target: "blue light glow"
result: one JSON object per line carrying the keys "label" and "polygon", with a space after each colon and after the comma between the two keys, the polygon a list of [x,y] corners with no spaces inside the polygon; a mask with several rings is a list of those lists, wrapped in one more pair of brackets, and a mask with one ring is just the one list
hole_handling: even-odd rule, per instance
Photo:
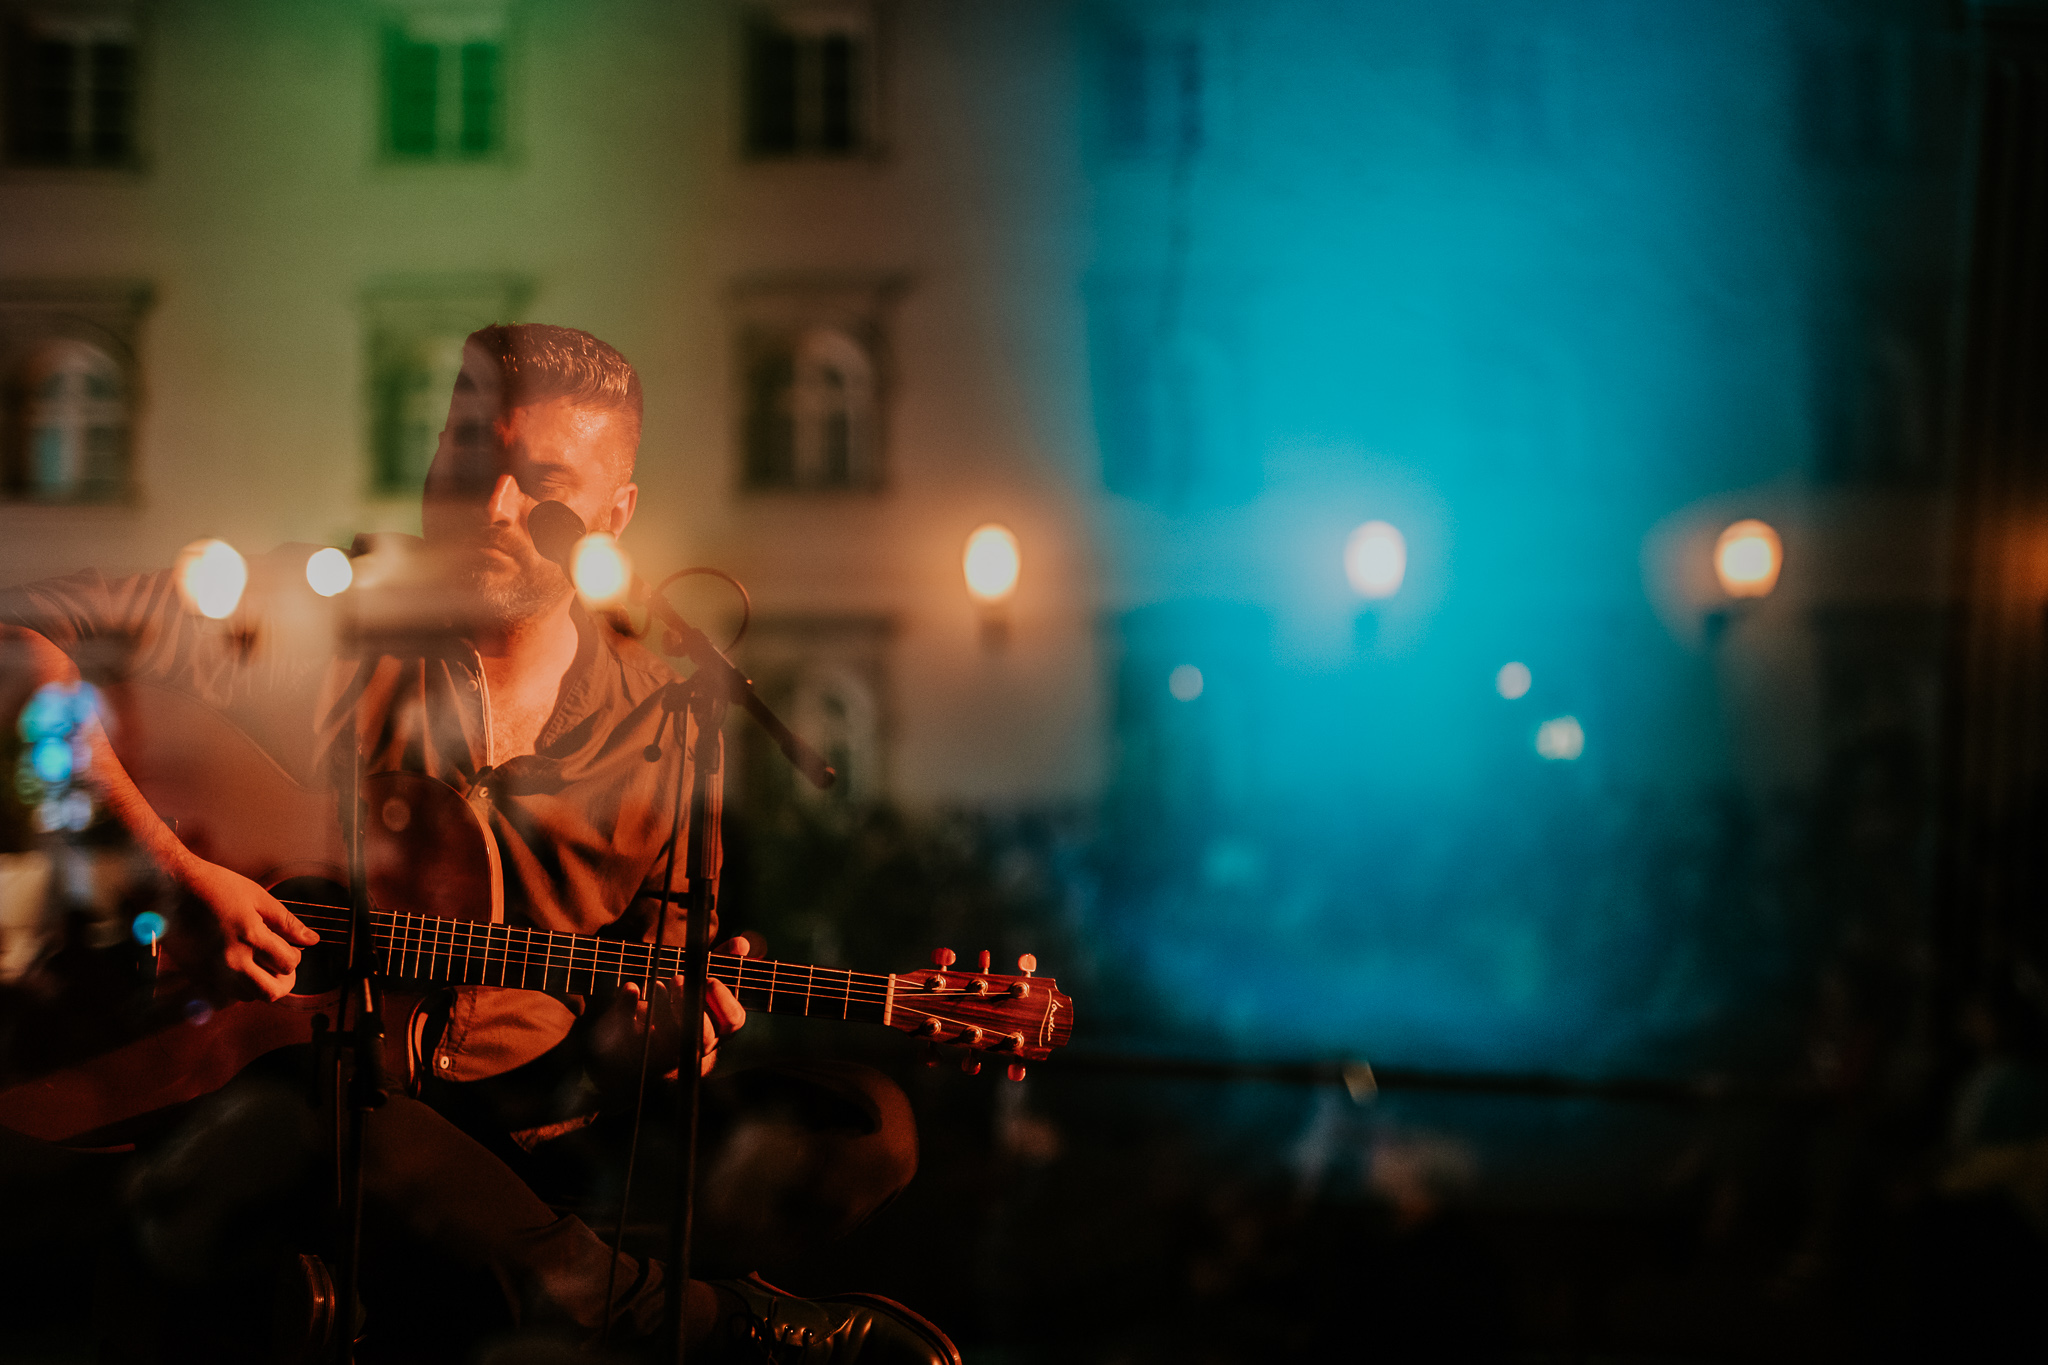
{"label": "blue light glow", "polygon": [[[1778,980],[1796,946],[1760,921],[1730,926],[1717,908],[1736,869],[1756,866],[1747,825],[1725,814],[1745,760],[1728,737],[1711,661],[1660,619],[1645,591],[1646,536],[1681,510],[1737,489],[1814,480],[1827,455],[1813,376],[1866,342],[1820,327],[1865,247],[1833,204],[1838,172],[1902,205],[1953,201],[1816,152],[1800,118],[1802,0],[1738,7],[1292,5],[1226,0],[1199,9],[1138,5],[1106,37],[1089,131],[1087,317],[1094,425],[1111,504],[1097,549],[1124,598],[1114,682],[1116,848],[1098,928],[1165,1000],[1192,1002],[1177,1023],[1249,1051],[1369,1056],[1418,1064],[1591,1070],[1658,1064],[1713,1051],[1712,1031]],[[1338,568],[1339,547],[1367,521],[1400,528],[1401,576],[1385,540],[1369,612]],[[1146,54],[1200,44],[1202,81],[1174,86],[1147,77]],[[1181,705],[1158,681],[1192,659],[1200,664],[1202,706]],[[1216,894],[1257,868],[1257,898]],[[1915,175],[1953,175],[1931,146]],[[1931,217],[1911,229],[1938,243],[1948,227]]]}
{"label": "blue light glow", "polygon": [[53,737],[36,741],[31,752],[31,759],[36,775],[44,782],[54,786],[69,782],[74,769],[74,760],[71,746],[65,739]]}

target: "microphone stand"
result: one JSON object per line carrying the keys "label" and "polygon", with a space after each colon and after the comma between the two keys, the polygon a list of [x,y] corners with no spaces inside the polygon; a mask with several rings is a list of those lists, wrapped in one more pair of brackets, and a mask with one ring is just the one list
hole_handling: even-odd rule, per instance
{"label": "microphone stand", "polygon": [[[792,764],[821,791],[836,781],[836,772],[760,700],[751,682],[710,639],[673,609],[656,591],[644,598],[649,615],[664,626],[669,652],[681,652],[698,666],[690,680],[668,684],[663,697],[664,721],[687,710],[693,741],[689,747],[688,848],[686,859],[684,986],[679,1015],[690,1041],[680,1079],[677,1130],[680,1159],[670,1240],[670,1265],[674,1280],[666,1301],[664,1328],[679,1363],[686,1354],[684,1303],[689,1282],[702,1089],[704,1004],[707,991],[710,926],[716,902],[711,869],[718,865],[720,831],[712,816],[711,784],[722,768],[722,724],[731,705],[737,703],[765,729]],[[680,832],[672,826],[655,952],[660,958],[669,904],[673,904],[674,843]],[[684,766],[678,764],[675,821],[682,822]],[[650,762],[659,758],[659,732],[647,751]],[[677,741],[685,742],[684,724],[676,721]]]}
{"label": "microphone stand", "polygon": [[[350,787],[341,808],[346,853],[351,927],[347,958],[332,1031],[315,1021],[314,1045],[333,1049],[324,1077],[335,1112],[335,1138],[338,1262],[335,1288],[334,1359],[340,1365],[353,1365],[360,1297],[366,1139],[369,1116],[389,1099],[383,1063],[384,1030],[367,867],[367,812],[363,797],[364,759],[362,713],[359,701],[352,706]],[[359,663],[395,645],[403,648],[405,632],[368,623],[355,593],[336,628]]]}
{"label": "microphone stand", "polygon": [[[642,994],[652,1010],[653,971],[665,954],[669,906],[676,902],[673,879],[685,803],[682,790],[685,767],[689,774],[686,914],[680,1023],[688,1037],[676,1119],[680,1162],[671,1227],[670,1270],[674,1281],[666,1300],[664,1329],[679,1363],[686,1355],[684,1302],[690,1278],[698,1131],[701,1111],[704,1001],[707,993],[710,925],[717,899],[711,869],[718,865],[719,832],[712,817],[712,783],[722,765],[722,725],[729,707],[736,703],[765,729],[791,763],[819,790],[832,786],[837,774],[778,718],[755,693],[751,682],[711,640],[666,602],[657,588],[642,597],[651,622],[663,625],[665,648],[688,657],[697,667],[689,680],[667,684],[662,695],[663,713],[645,757],[658,762],[662,728],[687,711],[689,721],[674,720],[677,742],[689,745],[691,728],[696,740],[677,770],[677,788],[654,946]],[[557,500],[541,501],[528,513],[527,530],[538,552],[563,568],[574,581],[575,547],[588,530],[575,510]],[[643,1046],[634,1134],[620,1197],[619,1228],[624,1229],[654,1034],[651,1015]],[[600,1342],[608,1332],[619,1249],[614,1245]]]}
{"label": "microphone stand", "polygon": [[[360,1284],[366,1130],[369,1116],[389,1099],[383,1083],[381,1001],[375,978],[376,959],[368,889],[362,796],[362,751],[358,710],[347,831],[351,925],[347,966],[336,1015],[353,1011],[353,1023],[333,1038],[333,1095],[336,1107],[338,1197],[342,1222],[339,1284],[337,1288],[336,1359],[340,1365],[352,1365]],[[345,1106],[341,1083],[343,1050],[349,1054]]]}

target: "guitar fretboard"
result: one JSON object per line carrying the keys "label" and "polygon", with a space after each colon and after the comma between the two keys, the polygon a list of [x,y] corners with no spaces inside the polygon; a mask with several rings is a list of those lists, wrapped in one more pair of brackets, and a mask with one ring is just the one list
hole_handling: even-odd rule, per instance
{"label": "guitar fretboard", "polygon": [[[684,951],[680,944],[656,950],[653,944],[620,941],[511,925],[460,921],[413,913],[372,910],[371,918],[381,975],[397,979],[581,994],[649,979],[663,980],[681,971]],[[745,1009],[879,1023],[888,1023],[892,980],[889,976],[711,953],[707,973],[728,986]],[[323,915],[300,910],[300,917],[328,943],[346,946],[349,933],[344,911]]]}

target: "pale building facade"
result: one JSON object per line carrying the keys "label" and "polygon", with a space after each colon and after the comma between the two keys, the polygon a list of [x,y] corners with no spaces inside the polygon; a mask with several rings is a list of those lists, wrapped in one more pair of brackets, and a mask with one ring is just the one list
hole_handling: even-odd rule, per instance
{"label": "pale building facade", "polygon": [[[55,3],[8,6],[8,163],[0,182],[0,335],[11,393],[0,572],[10,582],[94,564],[111,573],[161,565],[201,534],[253,549],[284,541],[342,544],[360,529],[417,529],[416,500],[465,331],[485,321],[528,318],[584,327],[618,345],[642,371],[647,397],[641,512],[626,543],[648,575],[699,562],[737,572],[755,596],[754,663],[852,764],[854,789],[922,803],[1075,801],[1100,787],[1093,575],[1069,466],[1085,433],[1047,426],[1035,388],[1066,342],[1004,312],[989,281],[1018,283],[1007,243],[1031,236],[1032,187],[994,184],[975,84],[978,19],[950,5],[403,3]],[[1006,649],[986,650],[959,569],[966,534],[991,519],[1014,526],[1027,547]],[[730,605],[708,593],[683,603],[714,620]]]}

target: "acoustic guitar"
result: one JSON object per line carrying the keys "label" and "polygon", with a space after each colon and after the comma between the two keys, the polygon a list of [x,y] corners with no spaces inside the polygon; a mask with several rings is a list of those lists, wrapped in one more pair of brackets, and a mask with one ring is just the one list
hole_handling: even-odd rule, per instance
{"label": "acoustic guitar", "polygon": [[[240,729],[184,693],[131,682],[105,689],[115,747],[142,792],[190,850],[264,884],[322,939],[302,959],[294,994],[279,1001],[208,1005],[167,969],[129,1039],[85,1061],[0,1089],[0,1125],[48,1141],[88,1147],[119,1142],[137,1122],[218,1089],[263,1053],[306,1041],[336,1016],[339,983],[352,932],[335,797],[300,785]],[[386,1065],[393,1077],[417,1077],[413,1026],[424,987],[465,984],[580,995],[679,973],[683,949],[505,924],[502,874],[496,844],[478,810],[449,786],[418,774],[385,773],[365,778],[365,849],[377,970],[385,986]],[[712,953],[708,968],[751,1011],[876,1024],[963,1051],[963,1068],[976,1070],[980,1056],[1008,1063],[1012,1077],[1069,1040],[1073,1002],[1025,956],[1016,975],[992,973],[986,951],[973,971],[953,969],[953,954],[940,950],[931,969],[877,974]]]}

